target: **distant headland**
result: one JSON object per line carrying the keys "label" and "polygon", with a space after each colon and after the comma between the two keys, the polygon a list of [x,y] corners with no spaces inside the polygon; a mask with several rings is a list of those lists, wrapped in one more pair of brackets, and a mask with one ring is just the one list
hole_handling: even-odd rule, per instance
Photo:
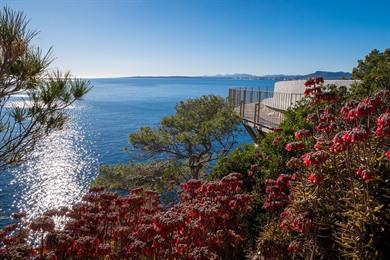
{"label": "distant headland", "polygon": [[320,71],[315,71],[314,73],[298,75],[277,74],[271,75],[266,75],[260,76],[249,74],[242,74],[238,73],[234,74],[222,74],[214,75],[206,76],[208,75],[202,76],[139,76],[119,77],[122,78],[213,78],[234,79],[257,80],[274,80],[278,81],[307,79],[313,77],[322,77],[327,80],[350,79],[352,78],[352,74],[350,72],[346,72],[338,71],[340,72]]}

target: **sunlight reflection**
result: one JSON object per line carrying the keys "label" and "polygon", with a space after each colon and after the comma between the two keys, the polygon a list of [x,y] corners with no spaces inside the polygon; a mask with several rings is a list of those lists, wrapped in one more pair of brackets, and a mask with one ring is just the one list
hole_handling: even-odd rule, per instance
{"label": "sunlight reflection", "polygon": [[13,183],[19,187],[20,193],[14,195],[14,205],[18,210],[27,212],[29,218],[33,218],[51,208],[57,208],[63,206],[69,206],[80,199],[82,195],[87,190],[91,180],[98,170],[98,163],[97,158],[91,151],[91,143],[86,142],[86,133],[82,125],[81,115],[84,109],[79,106],[71,110],[72,120],[65,126],[63,130],[53,133],[40,143],[32,156],[32,158],[13,171],[14,178]]}

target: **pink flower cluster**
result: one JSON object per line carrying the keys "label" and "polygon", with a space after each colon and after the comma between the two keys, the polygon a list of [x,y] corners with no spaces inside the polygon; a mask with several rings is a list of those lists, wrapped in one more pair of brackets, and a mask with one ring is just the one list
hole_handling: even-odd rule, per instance
{"label": "pink flower cluster", "polygon": [[[0,259],[24,258],[55,259],[216,259],[225,256],[231,259],[235,259],[245,237],[245,227],[242,220],[250,211],[254,201],[254,196],[241,193],[242,180],[240,174],[234,173],[225,177],[218,182],[204,182],[196,180],[191,180],[183,185],[184,192],[182,198],[182,202],[166,210],[160,205],[159,194],[151,190],[136,189],[126,196],[119,196],[115,193],[105,191],[99,188],[94,188],[83,197],[83,202],[76,204],[70,209],[52,210],[46,214],[32,221],[26,228],[24,223],[3,229],[0,233],[1,246],[0,251]],[[63,230],[56,230],[52,216],[63,216],[68,219]],[[28,243],[28,236],[38,237],[38,243],[33,244]]]}

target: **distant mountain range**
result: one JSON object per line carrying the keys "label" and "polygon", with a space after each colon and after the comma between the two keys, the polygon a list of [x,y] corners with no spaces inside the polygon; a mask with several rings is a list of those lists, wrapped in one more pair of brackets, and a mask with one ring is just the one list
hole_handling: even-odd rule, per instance
{"label": "distant mountain range", "polygon": [[269,75],[259,76],[248,74],[230,74],[222,75],[208,76],[206,77],[211,77],[237,79],[253,79],[274,80],[280,81],[285,80],[292,80],[307,79],[313,77],[323,77],[323,78],[328,80],[345,79],[350,79],[352,78],[352,74],[348,72],[342,72],[318,71],[314,71],[316,72],[304,75],[291,75],[281,74]]}
{"label": "distant mountain range", "polygon": [[314,73],[303,75],[291,75],[281,74],[269,75],[259,76],[248,74],[222,74],[210,76],[140,76],[120,77],[123,78],[213,78],[230,79],[234,79],[265,80],[274,80],[278,81],[291,80],[307,79],[313,77],[322,77],[327,80],[346,79],[352,79],[352,74],[348,72],[315,71]]}

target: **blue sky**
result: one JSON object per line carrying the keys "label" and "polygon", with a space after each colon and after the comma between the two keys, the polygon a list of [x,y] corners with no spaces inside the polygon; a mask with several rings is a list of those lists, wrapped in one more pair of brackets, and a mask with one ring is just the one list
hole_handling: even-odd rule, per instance
{"label": "blue sky", "polygon": [[56,59],[52,66],[64,70],[70,70],[75,76],[90,77],[145,75],[209,75],[231,73],[249,73],[258,75],[283,73],[288,74],[302,74],[312,72],[316,70],[351,71],[357,60],[363,58],[373,47],[382,50],[390,47],[390,1],[308,0],[266,0],[262,1],[238,0],[234,1],[202,0],[144,0],[90,1],[72,0],[66,1],[38,0],[32,1],[0,0],[0,5],[23,11],[31,19],[30,27],[39,30],[40,34],[34,43],[46,49],[53,45]]}

